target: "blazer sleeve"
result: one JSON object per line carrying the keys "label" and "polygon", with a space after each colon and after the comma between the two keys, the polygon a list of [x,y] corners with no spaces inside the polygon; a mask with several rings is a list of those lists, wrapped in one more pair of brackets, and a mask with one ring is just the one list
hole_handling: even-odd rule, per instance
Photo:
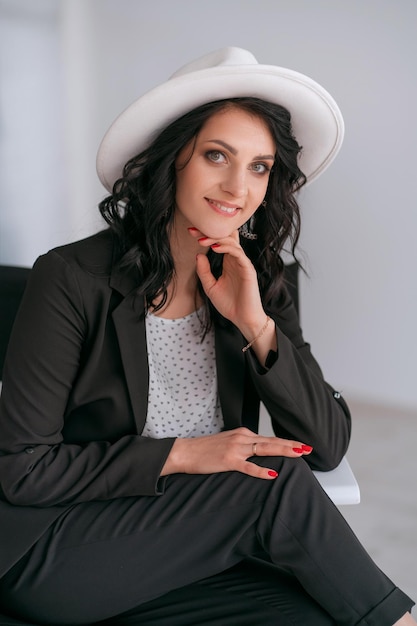
{"label": "blazer sleeve", "polygon": [[351,424],[350,412],[346,403],[339,392],[335,391],[324,379],[322,372],[310,349],[310,345],[304,341],[296,310],[290,296],[285,290],[283,296],[284,300],[278,315],[272,315],[276,325],[278,356],[269,370],[262,370],[253,354],[247,353],[251,377],[260,398],[271,417],[273,429],[277,436],[297,440],[313,446],[313,452],[304,458],[312,468],[324,471],[333,469],[339,464],[347,449],[350,440]]}
{"label": "blazer sleeve", "polygon": [[139,495],[157,495],[163,491],[164,479],[159,480],[160,472],[170,451],[174,439],[153,440],[133,433],[118,437],[113,441],[90,441],[82,444],[66,443],[62,433],[68,400],[77,378],[83,346],[89,329],[84,307],[85,302],[74,267],[58,254],[52,252],[39,258],[33,269],[10,339],[4,372],[2,395],[0,399],[0,497],[13,504],[22,505],[47,506]]}

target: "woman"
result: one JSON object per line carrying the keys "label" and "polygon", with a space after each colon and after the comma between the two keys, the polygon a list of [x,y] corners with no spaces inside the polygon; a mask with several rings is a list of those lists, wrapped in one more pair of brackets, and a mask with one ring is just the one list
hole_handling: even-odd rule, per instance
{"label": "woman", "polygon": [[[42,624],[217,624],[226,625],[289,624],[416,624],[408,612],[413,603],[373,563],[312,475],[311,468],[330,469],[338,464],[348,445],[351,421],[345,401],[326,383],[301,334],[296,313],[283,282],[281,251],[290,238],[294,250],[300,228],[296,191],[319,175],[336,155],[343,135],[343,122],[333,98],[312,80],[289,70],[259,65],[249,52],[230,47],[184,67],[172,79],[143,96],[119,117],[105,136],[98,154],[98,175],[111,193],[99,206],[110,228],[88,239],[52,251],[36,262],[13,333],[5,369],[0,424],[2,537],[9,537],[1,564],[0,599],[6,611]],[[260,399],[270,413],[276,437],[258,436],[256,429]]]}

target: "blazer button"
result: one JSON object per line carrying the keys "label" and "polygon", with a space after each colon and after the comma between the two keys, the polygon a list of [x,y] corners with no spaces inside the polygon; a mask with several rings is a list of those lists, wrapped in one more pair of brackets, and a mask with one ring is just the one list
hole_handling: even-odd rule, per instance
{"label": "blazer button", "polygon": [[31,454],[34,453],[34,448],[30,447],[29,447],[25,449],[25,451],[27,454]]}
{"label": "blazer button", "polygon": [[341,398],[341,394],[338,392],[334,392],[333,395],[334,398],[337,399]]}

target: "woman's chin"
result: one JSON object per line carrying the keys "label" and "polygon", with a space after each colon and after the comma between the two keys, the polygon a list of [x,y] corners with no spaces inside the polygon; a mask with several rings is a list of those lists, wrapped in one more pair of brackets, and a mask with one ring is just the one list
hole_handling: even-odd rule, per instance
{"label": "woman's chin", "polygon": [[222,229],[216,228],[207,228],[204,232],[204,236],[214,240],[217,241],[224,239],[231,236],[233,233],[235,229],[229,230],[231,229],[220,228]]}

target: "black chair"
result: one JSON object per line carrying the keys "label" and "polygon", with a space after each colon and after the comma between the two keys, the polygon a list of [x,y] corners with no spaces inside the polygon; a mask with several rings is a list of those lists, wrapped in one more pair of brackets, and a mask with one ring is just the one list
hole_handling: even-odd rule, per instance
{"label": "black chair", "polygon": [[0,626],[40,626],[30,622],[22,621],[0,614]]}
{"label": "black chair", "polygon": [[5,357],[10,334],[17,311],[23,294],[30,271],[30,268],[6,266],[0,266],[0,380],[2,379],[3,367]]}
{"label": "black chair", "polygon": [[[9,338],[13,324],[26,284],[29,275],[30,269],[22,267],[4,266],[0,266],[0,380],[2,379],[3,367],[7,349]],[[23,622],[7,616],[0,614],[0,626],[34,626],[28,622]]]}

